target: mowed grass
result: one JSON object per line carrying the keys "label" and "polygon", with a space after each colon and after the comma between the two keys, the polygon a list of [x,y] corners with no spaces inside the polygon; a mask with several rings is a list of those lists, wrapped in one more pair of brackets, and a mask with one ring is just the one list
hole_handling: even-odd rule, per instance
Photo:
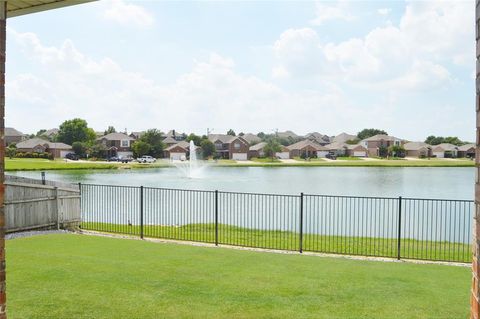
{"label": "mowed grass", "polygon": [[[307,233],[303,235],[302,244],[303,251],[355,255],[398,258],[398,242],[396,238],[381,238],[319,235]],[[220,224],[218,228],[218,240],[220,244],[282,250],[299,250],[299,233],[287,231],[271,231],[245,228]],[[434,241],[422,241],[411,239],[401,239],[401,258],[408,259],[414,259],[461,262],[471,262],[471,248],[469,244]],[[188,224],[181,226],[144,225],[144,237],[204,242],[209,243],[215,243],[215,224]],[[135,236],[140,236],[140,225],[135,225],[83,222],[81,226],[83,229],[111,233],[125,234]]]}
{"label": "mowed grass", "polygon": [[152,164],[146,164],[134,163],[124,164],[115,162],[109,163],[87,162],[67,161],[60,159],[55,160],[39,159],[7,159],[5,161],[5,171],[50,170],[68,170],[91,169],[110,169],[133,168],[143,168],[164,167],[168,165],[163,162],[159,162]]}
{"label": "mowed grass", "polygon": [[470,268],[452,266],[351,260],[345,259],[245,251],[222,248],[213,248],[77,235],[57,234],[7,240],[7,285],[9,318],[467,318],[469,311]]}

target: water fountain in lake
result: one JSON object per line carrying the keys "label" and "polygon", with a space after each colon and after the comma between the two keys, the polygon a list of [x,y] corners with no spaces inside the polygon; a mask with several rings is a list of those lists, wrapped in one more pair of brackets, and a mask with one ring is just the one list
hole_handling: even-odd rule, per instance
{"label": "water fountain in lake", "polygon": [[182,173],[185,177],[190,178],[203,178],[203,170],[205,169],[206,165],[200,162],[197,158],[196,147],[193,141],[190,141],[189,146],[190,157],[188,161],[187,160],[183,161],[174,161],[173,163]]}

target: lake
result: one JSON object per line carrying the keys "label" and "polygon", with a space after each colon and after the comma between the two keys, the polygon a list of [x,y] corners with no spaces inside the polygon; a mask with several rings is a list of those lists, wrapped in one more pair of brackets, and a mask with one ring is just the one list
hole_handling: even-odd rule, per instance
{"label": "lake", "polygon": [[[186,178],[180,169],[172,168],[117,170],[46,171],[46,179],[68,182],[96,184],[143,186],[188,189],[285,194],[298,194],[302,192],[309,194],[368,196],[433,198],[454,199],[473,199],[474,193],[474,167],[454,168],[422,167],[280,167],[207,167],[202,173],[202,178]],[[40,179],[40,172],[24,171],[26,172],[8,172],[8,174]]]}

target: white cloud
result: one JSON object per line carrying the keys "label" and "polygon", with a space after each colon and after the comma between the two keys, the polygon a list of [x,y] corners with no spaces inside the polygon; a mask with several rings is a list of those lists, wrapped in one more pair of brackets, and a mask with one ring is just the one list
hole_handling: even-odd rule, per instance
{"label": "white cloud", "polygon": [[[281,34],[272,48],[278,60],[272,72],[274,76],[282,69],[282,74],[301,77],[310,76],[341,80],[362,86],[368,85],[384,89],[390,85],[397,85],[406,81],[411,81],[410,85],[402,85],[406,88],[422,90],[452,82],[451,65],[470,66],[474,58],[473,27],[465,27],[465,21],[473,21],[474,12],[471,8],[472,2],[424,2],[412,1],[407,3],[405,11],[398,25],[389,25],[372,29],[363,36],[352,38],[339,42],[322,43],[317,32],[310,28],[290,29]],[[333,16],[339,16],[339,12],[346,12],[345,5],[340,2],[328,8],[335,8]],[[386,9],[380,9],[378,13],[388,13]],[[419,74],[422,69],[425,74]]]}
{"label": "white cloud", "polygon": [[288,91],[255,76],[242,75],[236,72],[234,60],[214,53],[205,61],[197,61],[191,71],[179,76],[171,85],[159,85],[140,74],[126,70],[110,58],[93,59],[78,50],[72,41],[66,40],[61,46],[51,47],[43,45],[36,35],[31,33],[19,33],[9,28],[9,37],[24,53],[27,57],[36,61],[39,68],[38,74],[18,75],[8,80],[7,91],[8,105],[12,105],[7,116],[8,124],[28,132],[55,126],[65,119],[76,117],[85,118],[95,129],[103,129],[110,124],[120,129],[138,130],[153,127],[163,129],[194,130],[203,134],[205,127],[213,127],[217,133],[231,127],[237,130],[248,131],[271,128],[290,129],[303,133],[315,129],[318,123],[315,118],[321,114],[321,120],[328,124],[321,126],[326,131],[338,130],[338,124],[347,121],[350,116],[362,116],[361,110],[355,110],[349,103],[342,91],[333,85],[324,85],[321,89]]}
{"label": "white cloud", "polygon": [[391,9],[389,8],[381,8],[377,10],[377,13],[383,16],[384,16],[388,15],[391,11]]}
{"label": "white cloud", "polygon": [[115,22],[122,25],[139,27],[143,28],[152,26],[154,23],[154,16],[143,7],[137,4],[127,3],[122,0],[109,0],[104,10],[103,17],[108,20]]}
{"label": "white cloud", "polygon": [[310,24],[315,25],[321,25],[328,21],[339,20],[343,20],[348,21],[353,20],[354,16],[348,11],[348,6],[347,2],[343,1],[338,1],[334,4],[316,3],[316,17],[310,21]]}

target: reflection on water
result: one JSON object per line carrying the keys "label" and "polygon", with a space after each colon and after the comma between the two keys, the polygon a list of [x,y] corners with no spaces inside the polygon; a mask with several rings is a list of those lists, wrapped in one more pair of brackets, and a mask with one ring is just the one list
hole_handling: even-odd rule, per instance
{"label": "reflection on water", "polygon": [[[474,168],[425,168],[357,167],[278,167],[272,168],[250,167],[208,167],[203,173],[203,178],[194,179],[186,178],[182,172],[175,168],[140,169],[124,170],[89,170],[67,171],[46,171],[47,179],[62,181],[96,184],[125,185],[208,190],[216,190],[267,193],[297,194],[301,192],[313,194],[368,196],[409,197],[459,199],[473,199]],[[40,172],[9,172],[9,174],[35,178],[40,178]]]}

